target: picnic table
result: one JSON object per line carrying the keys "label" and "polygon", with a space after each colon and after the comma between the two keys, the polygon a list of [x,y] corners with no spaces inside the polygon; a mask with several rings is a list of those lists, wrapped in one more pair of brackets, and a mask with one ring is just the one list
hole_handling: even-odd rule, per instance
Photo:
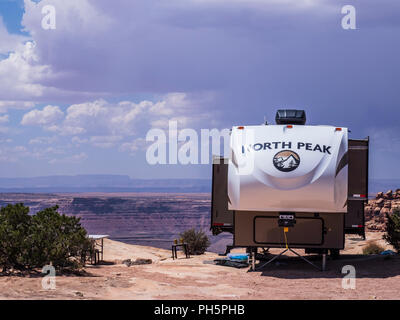
{"label": "picnic table", "polygon": [[92,240],[93,244],[93,252],[90,258],[91,262],[91,264],[97,264],[104,259],[104,239],[109,237],[109,235],[88,235],[88,238]]}

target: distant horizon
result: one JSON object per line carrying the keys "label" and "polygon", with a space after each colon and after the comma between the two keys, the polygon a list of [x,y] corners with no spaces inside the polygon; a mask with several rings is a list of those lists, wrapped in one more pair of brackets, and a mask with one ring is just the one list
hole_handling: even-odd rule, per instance
{"label": "distant horizon", "polygon": [[160,178],[157,177],[149,178],[133,177],[127,174],[54,174],[52,175],[43,175],[29,176],[15,177],[17,176],[10,177],[4,176],[0,176],[0,179],[28,179],[41,178],[62,177],[76,177],[80,176],[95,177],[127,177],[133,180],[211,180],[211,178],[202,178],[198,177],[188,178],[179,177],[175,178],[164,178],[160,177]]}
{"label": "distant horizon", "polygon": [[[79,175],[58,175],[48,176],[5,178],[0,178],[0,193],[147,193],[210,193],[212,184],[211,177],[207,178],[182,178],[180,177],[171,179],[165,178],[132,178],[127,175],[113,175],[103,174],[99,175],[91,174],[81,174]],[[400,187],[400,179],[396,178],[387,179],[385,178],[369,178],[369,194],[372,195],[378,192],[385,192],[390,189],[395,190]]]}

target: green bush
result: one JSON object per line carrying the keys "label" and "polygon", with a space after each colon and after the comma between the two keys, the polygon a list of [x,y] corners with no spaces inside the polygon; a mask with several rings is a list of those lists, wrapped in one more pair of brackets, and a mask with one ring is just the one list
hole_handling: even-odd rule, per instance
{"label": "green bush", "polygon": [[197,231],[193,228],[188,230],[187,230],[180,234],[180,236],[183,240],[184,242],[188,244],[188,248],[189,254],[194,255],[198,255],[203,254],[210,245],[210,242],[206,234],[202,231],[201,230]]}
{"label": "green bush", "polygon": [[75,217],[70,217],[65,215],[61,215],[57,212],[58,206],[39,211],[32,219],[32,231],[31,233],[33,244],[31,255],[38,266],[42,266],[50,263],[57,268],[71,268],[75,269],[81,267],[84,260],[91,247],[91,243],[87,236],[86,230],[79,223],[80,219]]}
{"label": "green bush", "polygon": [[400,253],[400,210],[396,209],[391,215],[387,214],[386,233],[383,237],[387,242],[391,244],[398,253]]}
{"label": "green bush", "polygon": [[0,264],[4,271],[11,268],[23,269],[24,267],[29,265],[29,251],[31,247],[30,227],[31,227],[32,218],[29,214],[29,208],[23,206],[23,204],[18,204],[14,205],[9,205],[0,209]]}
{"label": "green bush", "polygon": [[38,268],[51,264],[58,269],[76,269],[82,267],[87,257],[90,253],[91,243],[87,237],[86,230],[80,225],[79,218],[61,215],[57,212],[58,206],[46,209],[32,216],[29,215],[29,209],[22,204],[15,204],[1,208],[0,213],[0,264],[3,268],[3,272],[12,268],[20,270]]}
{"label": "green bush", "polygon": [[363,248],[363,253],[364,255],[375,254],[379,254],[386,249],[375,242],[369,242],[366,247]]}

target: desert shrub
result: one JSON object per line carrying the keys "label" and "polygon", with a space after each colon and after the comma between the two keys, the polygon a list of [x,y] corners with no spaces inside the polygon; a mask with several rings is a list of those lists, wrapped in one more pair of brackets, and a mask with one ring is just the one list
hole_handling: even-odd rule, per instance
{"label": "desert shrub", "polygon": [[91,243],[87,236],[86,230],[80,224],[80,218],[61,215],[57,212],[58,205],[39,212],[32,217],[31,235],[33,244],[31,252],[31,256],[37,266],[42,266],[51,263],[54,267],[62,269],[67,268],[75,269],[81,267],[91,247]]}
{"label": "desert shrub", "polygon": [[29,208],[20,203],[15,205],[8,205],[0,209],[0,265],[3,269],[3,272],[12,268],[20,270],[27,269],[40,268],[46,265],[50,264],[59,269],[63,269],[67,268],[74,269],[81,267],[90,251],[91,243],[86,234],[86,230],[79,224],[79,218],[61,215],[57,212],[58,206],[52,207],[39,212],[33,216],[29,216]]}
{"label": "desert shrub", "polygon": [[0,265],[4,271],[11,268],[23,269],[27,265],[29,265],[29,251],[31,247],[30,238],[30,228],[32,219],[29,215],[29,209],[22,204],[16,204],[14,205],[8,205],[0,209]]}
{"label": "desert shrub", "polygon": [[392,245],[399,254],[400,250],[400,210],[396,209],[391,215],[387,214],[386,233],[383,237],[386,241]]}
{"label": "desert shrub", "polygon": [[193,228],[188,230],[187,230],[180,234],[180,236],[183,240],[188,246],[189,254],[194,255],[198,255],[203,254],[210,245],[210,242],[207,235],[202,231],[201,230],[197,231]]}
{"label": "desert shrub", "polygon": [[386,249],[384,248],[375,242],[369,242],[363,249],[363,253],[364,255],[375,254],[379,254]]}

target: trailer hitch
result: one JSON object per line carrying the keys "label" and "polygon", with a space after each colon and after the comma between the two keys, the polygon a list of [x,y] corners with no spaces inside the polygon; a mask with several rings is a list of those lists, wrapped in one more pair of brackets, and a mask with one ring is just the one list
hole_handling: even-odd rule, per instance
{"label": "trailer hitch", "polygon": [[258,266],[256,270],[255,264],[256,254],[257,249],[252,251],[252,268],[251,266],[252,271],[260,270],[277,259],[281,256],[288,251],[292,252],[303,260],[317,269],[321,271],[325,271],[326,267],[326,250],[323,251],[322,258],[322,266],[320,267],[310,261],[310,260],[299,254],[289,246],[287,239],[286,233],[289,231],[289,227],[284,227],[283,229],[285,240],[286,249],[284,250],[277,255],[260,266]]}

